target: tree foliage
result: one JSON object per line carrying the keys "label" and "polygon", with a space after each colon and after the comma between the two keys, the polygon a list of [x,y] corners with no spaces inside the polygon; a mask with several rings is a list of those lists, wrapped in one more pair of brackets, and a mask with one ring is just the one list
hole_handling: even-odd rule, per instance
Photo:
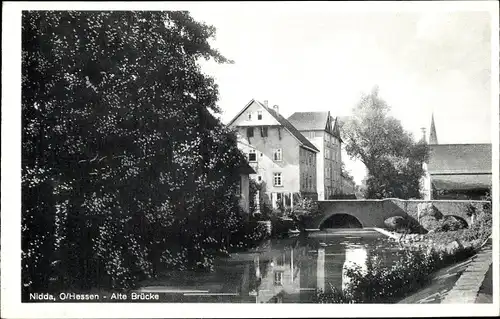
{"label": "tree foliage", "polygon": [[351,173],[346,167],[344,162],[342,160],[341,165],[341,171],[342,177],[349,181],[351,181],[354,185],[355,183],[354,178]]}
{"label": "tree foliage", "polygon": [[220,63],[230,62],[209,45],[209,41],[215,34],[215,28],[193,20],[187,12],[84,12],[24,11],[22,23],[22,249],[23,284],[26,292],[44,290],[55,277],[58,285],[82,288],[93,286],[129,288],[142,278],[153,276],[159,266],[183,269],[190,267],[210,268],[213,254],[228,249],[227,237],[241,226],[236,190],[239,179],[238,168],[244,160],[236,145],[236,137],[211,114],[217,112],[218,89],[213,79],[201,72],[197,62],[199,58],[214,59]]}
{"label": "tree foliage", "polygon": [[423,164],[428,158],[428,145],[423,141],[415,142],[412,135],[404,130],[399,120],[389,115],[390,108],[384,100],[379,97],[377,87],[369,94],[365,94],[353,110],[353,114],[344,126],[343,133],[346,144],[346,150],[349,155],[362,161],[368,170],[368,177],[366,183],[366,198],[382,198],[393,197],[405,199],[412,198],[420,198],[420,180],[424,173]]}

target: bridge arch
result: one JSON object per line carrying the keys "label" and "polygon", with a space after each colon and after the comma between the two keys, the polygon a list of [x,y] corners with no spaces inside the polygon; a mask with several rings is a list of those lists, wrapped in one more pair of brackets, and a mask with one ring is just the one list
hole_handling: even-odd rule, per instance
{"label": "bridge arch", "polygon": [[320,220],[319,229],[332,228],[363,228],[362,222],[356,217],[351,214],[347,213],[335,213],[330,215],[329,215],[321,221]]}
{"label": "bridge arch", "polygon": [[307,226],[312,229],[318,229],[325,226],[322,224],[332,216],[340,214],[349,215],[356,218],[363,227],[385,227],[384,222],[387,218],[394,216],[405,216],[407,215],[405,211],[391,202],[388,202],[384,200],[325,200],[317,202],[320,213],[312,219],[310,221]]}

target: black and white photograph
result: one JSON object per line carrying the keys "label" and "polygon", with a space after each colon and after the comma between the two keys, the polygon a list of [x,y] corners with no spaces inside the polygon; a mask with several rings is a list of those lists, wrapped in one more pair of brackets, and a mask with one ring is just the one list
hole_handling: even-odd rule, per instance
{"label": "black and white photograph", "polygon": [[19,3],[3,1],[2,72],[2,135],[1,312],[6,318],[279,317],[454,316],[499,315],[499,95],[499,48],[498,1],[268,2],[60,2]]}

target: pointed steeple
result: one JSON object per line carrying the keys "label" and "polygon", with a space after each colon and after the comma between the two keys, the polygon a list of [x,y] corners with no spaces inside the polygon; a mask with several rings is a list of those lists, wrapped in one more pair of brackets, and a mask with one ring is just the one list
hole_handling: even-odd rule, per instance
{"label": "pointed steeple", "polygon": [[432,112],[431,123],[429,139],[429,144],[438,144],[437,136],[436,131],[434,119],[433,114]]}

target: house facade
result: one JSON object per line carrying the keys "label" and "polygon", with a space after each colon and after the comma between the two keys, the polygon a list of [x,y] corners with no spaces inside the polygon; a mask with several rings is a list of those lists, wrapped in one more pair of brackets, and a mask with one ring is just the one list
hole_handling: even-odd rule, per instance
{"label": "house facade", "polygon": [[299,196],[317,199],[316,168],[318,149],[281,115],[277,107],[272,108],[268,107],[267,102],[262,103],[253,99],[229,122],[228,126],[235,130],[238,138],[238,147],[247,157],[249,164],[256,173],[249,176],[260,184],[265,199],[274,209],[281,204],[286,207],[293,207]]}
{"label": "house facade", "polygon": [[329,199],[334,195],[342,193],[341,158],[341,146],[342,142],[338,125],[337,124],[337,119],[332,117],[329,112],[296,112],[288,118],[289,122],[316,147],[319,151],[317,155],[317,179],[316,183],[317,187],[318,199],[322,200]]}

